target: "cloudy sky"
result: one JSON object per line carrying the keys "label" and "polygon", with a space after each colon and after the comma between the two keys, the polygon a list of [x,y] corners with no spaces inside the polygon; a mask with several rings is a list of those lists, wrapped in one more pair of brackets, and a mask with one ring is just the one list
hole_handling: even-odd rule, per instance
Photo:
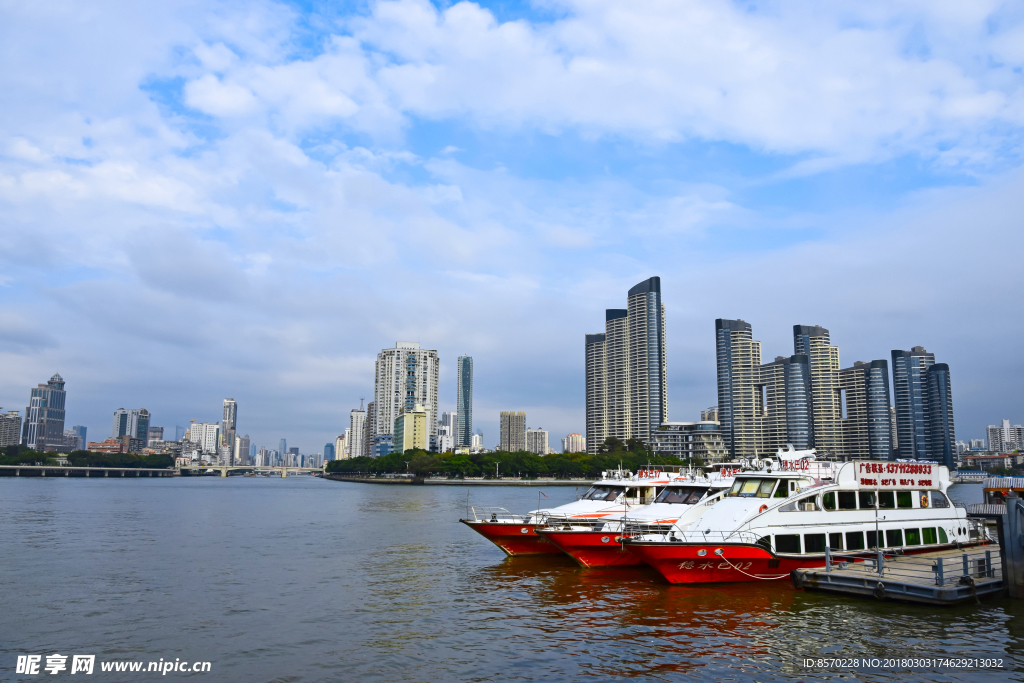
{"label": "cloudy sky", "polygon": [[716,401],[713,332],[716,316],[750,321],[768,359],[791,352],[793,323],[829,327],[844,367],[921,344],[951,366],[958,438],[982,437],[984,426],[1001,418],[1024,422],[1021,301],[1024,212],[1024,8],[1018,3],[942,0],[806,2],[543,0],[532,2],[216,2],[2,2],[0,15],[0,407],[23,410],[31,387],[59,371],[68,382],[68,424],[87,424],[91,440],[107,436],[116,407],[147,407],[164,427],[219,419],[222,398],[238,399],[240,428],[263,446],[282,438],[313,453],[347,425],[347,411],[372,394],[374,354],[398,340],[413,340],[440,353],[442,410],[455,406],[454,358],[468,352],[476,363],[476,425],[493,445],[500,409],[520,409],[555,439],[584,428],[583,334],[603,331],[603,309],[624,306],[627,288],[649,276],[661,275],[667,314],[670,419],[690,420]]}

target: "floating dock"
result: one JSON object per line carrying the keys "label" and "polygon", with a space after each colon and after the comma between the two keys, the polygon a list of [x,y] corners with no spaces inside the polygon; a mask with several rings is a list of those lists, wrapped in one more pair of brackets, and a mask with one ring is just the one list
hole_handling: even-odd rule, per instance
{"label": "floating dock", "polygon": [[879,599],[938,605],[950,605],[978,600],[982,597],[1005,593],[1000,548],[996,543],[968,548],[955,549],[910,555],[899,555],[883,551],[863,553],[827,553],[826,567],[792,570],[791,579],[795,588]]}

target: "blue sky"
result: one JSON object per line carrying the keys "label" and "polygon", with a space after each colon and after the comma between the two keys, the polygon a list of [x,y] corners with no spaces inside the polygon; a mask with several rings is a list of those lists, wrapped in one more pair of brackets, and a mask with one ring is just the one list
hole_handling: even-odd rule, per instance
{"label": "blue sky", "polygon": [[0,7],[0,407],[24,410],[29,388],[59,370],[69,385],[69,424],[86,424],[92,438],[105,436],[114,408],[145,406],[163,426],[217,419],[223,397],[238,399],[240,427],[262,446],[282,438],[312,453],[346,427],[348,410],[372,393],[374,355],[397,340],[414,340],[441,353],[442,410],[454,407],[454,359],[463,352],[476,358],[476,424],[494,444],[500,409],[527,410],[529,426],[551,429],[553,440],[583,428],[583,335],[603,328],[603,308],[624,306],[626,289],[651,275],[661,275],[668,312],[669,418],[688,421],[714,402],[713,321],[718,316],[750,320],[768,358],[791,352],[793,323],[828,326],[844,367],[920,344],[951,365],[958,438],[971,438],[1002,417],[1021,423],[1020,297],[1024,20],[1019,4],[994,2],[651,2],[569,1],[452,3],[402,2],[307,2],[21,3]]}

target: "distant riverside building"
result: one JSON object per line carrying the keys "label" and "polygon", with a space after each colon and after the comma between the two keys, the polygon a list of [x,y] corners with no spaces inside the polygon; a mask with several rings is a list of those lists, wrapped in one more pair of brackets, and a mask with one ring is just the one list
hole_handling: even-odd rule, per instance
{"label": "distant riverside building", "polygon": [[344,434],[337,436],[335,443],[335,459],[340,460],[345,460],[349,458],[348,450],[346,447],[346,438]]}
{"label": "distant riverside building", "polygon": [[473,379],[473,358],[464,354],[457,359],[457,389],[456,422],[454,435],[455,439],[455,445],[459,447],[467,447],[471,445],[473,432],[472,425]]}
{"label": "distant riverside building", "polygon": [[471,448],[475,450],[483,450],[483,433],[477,433],[473,435],[472,440]]}
{"label": "distant riverside building", "polygon": [[395,420],[393,431],[393,452],[402,453],[411,449],[419,449],[426,450],[429,445],[430,434],[429,421],[429,414],[424,406],[416,404],[412,410],[404,410]]}
{"label": "distant riverside building", "polygon": [[846,415],[841,419],[842,431],[842,454],[849,459],[889,460],[893,459],[888,362],[884,359],[869,362],[856,362],[854,366],[840,371],[840,386],[845,399]]}
{"label": "distant riverside building", "polygon": [[324,461],[333,461],[335,458],[335,448],[334,444],[328,443],[324,445]]}
{"label": "distant riverside building", "polygon": [[589,452],[595,453],[608,437],[614,437],[624,441],[631,438],[649,442],[653,430],[667,420],[667,366],[664,305],[661,299],[660,277],[652,277],[631,288],[627,295],[627,309],[608,309],[605,313],[605,333],[585,335],[586,406],[586,438]]}
{"label": "distant riverside building", "polygon": [[202,423],[193,421],[190,425],[188,433],[188,440],[198,445],[203,454],[213,455],[217,454],[218,445],[220,440],[220,429],[221,425],[218,423]]}
{"label": "distant riverside building", "polygon": [[[995,452],[1009,452],[1021,448],[1024,443],[1024,428],[1020,425],[1010,425],[1010,420],[1004,418],[999,426],[989,425],[986,430],[989,449]],[[985,440],[971,440],[971,450],[985,450]],[[975,448],[975,443],[980,443],[980,448]]]}
{"label": "distant riverside building", "polygon": [[452,425],[452,420],[446,418],[454,415],[454,413],[443,413],[438,427],[436,441],[434,445],[434,451],[441,453],[452,452],[456,449],[455,442],[455,433],[456,429]]}
{"label": "distant riverside building", "polygon": [[521,411],[516,412],[503,410],[500,414],[500,441],[499,450],[507,452],[525,451],[527,447],[526,438],[526,413]]}
{"label": "distant riverside building", "polygon": [[164,428],[150,425],[148,431],[148,437],[147,441],[160,440],[160,441],[164,440]]}
{"label": "distant riverside building", "polygon": [[[970,450],[975,451],[982,451],[986,450],[986,439],[970,439],[969,444]],[[1009,422],[1008,420],[1004,422]]]}
{"label": "distant riverside building", "polygon": [[71,429],[75,432],[79,439],[79,449],[85,450],[87,441],[87,427],[82,425],[74,425]]}
{"label": "distant riverside building", "polygon": [[540,455],[547,455],[548,451],[549,434],[546,430],[540,429],[528,429],[526,432],[526,450],[532,453]]}
{"label": "distant riverside building", "polygon": [[30,404],[25,411],[21,443],[30,449],[43,452],[64,450],[64,428],[66,395],[64,379],[56,372],[46,384],[40,384],[30,392]]}
{"label": "distant riverside building", "polygon": [[684,459],[696,459],[708,464],[713,464],[728,459],[728,452],[725,446],[720,425],[714,421],[701,421],[697,422],[664,422],[654,434],[650,448],[657,453]]}
{"label": "distant riverside building", "polygon": [[0,415],[0,447],[11,446],[15,446],[19,444],[21,440],[22,422],[19,411],[11,411]]}
{"label": "distant riverside building", "polygon": [[237,426],[237,402],[231,398],[226,398],[223,402],[221,429],[222,444],[234,448]]}
{"label": "distant riverside building", "polygon": [[840,370],[839,351],[837,347],[831,345],[829,331],[821,326],[794,325],[794,354],[807,356],[810,376],[812,400],[813,430],[813,447],[821,451],[838,454],[842,452],[842,409],[839,376]]}
{"label": "distant riverside building", "polygon": [[243,436],[236,435],[234,441],[233,465],[248,464],[252,464],[249,460],[250,452],[250,438],[247,434]]}
{"label": "distant riverside building", "polygon": [[64,452],[68,453],[79,450],[84,450],[84,444],[80,446],[80,436],[72,429],[64,430],[64,435],[63,439],[64,443]]}
{"label": "distant riverside building", "polygon": [[934,363],[926,372],[926,388],[927,392],[926,409],[929,458],[952,469],[956,467],[955,431],[951,383],[949,367],[947,363]]}
{"label": "distant riverside building", "polygon": [[89,442],[87,445],[87,450],[94,452],[117,453],[123,453],[128,452],[122,438],[109,438],[101,442]]}
{"label": "distant riverside building", "polygon": [[[374,436],[388,436],[392,438],[395,421],[403,411],[413,411],[418,403],[426,411],[428,423],[427,443],[436,435],[438,411],[438,393],[439,359],[436,350],[421,349],[419,343],[398,341],[394,348],[384,349],[378,354],[375,369],[374,399],[376,415],[375,422],[376,432]],[[383,448],[393,444],[393,440],[374,439],[374,456],[384,455]]]}
{"label": "distant riverside building", "polygon": [[350,426],[348,432],[347,444],[350,458],[364,457],[365,437],[364,433],[366,418],[366,412],[361,409],[354,409],[350,411]]}
{"label": "distant riverside building", "polygon": [[121,408],[114,411],[111,438],[119,438],[126,435],[143,441],[143,446],[148,445],[149,434],[150,412],[146,409],[127,409]]}
{"label": "distant riverside building", "polygon": [[375,457],[374,448],[374,439],[376,435],[376,409],[375,402],[371,401],[366,405],[366,413],[364,427],[364,438],[363,451],[366,456],[371,457]]}
{"label": "distant riverside building", "polygon": [[571,433],[562,439],[562,449],[563,453],[581,453],[586,452],[586,439],[578,433]]}
{"label": "distant riverside building", "polygon": [[718,406],[713,406],[705,410],[700,411],[700,421],[704,422],[708,421],[717,422],[718,420]]}

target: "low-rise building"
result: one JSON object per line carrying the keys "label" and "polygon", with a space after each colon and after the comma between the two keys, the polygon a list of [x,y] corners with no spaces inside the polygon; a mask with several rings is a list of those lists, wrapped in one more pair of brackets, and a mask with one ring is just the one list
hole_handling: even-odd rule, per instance
{"label": "low-rise building", "polygon": [[403,410],[394,421],[394,451],[400,453],[410,449],[417,449],[428,450],[430,433],[428,429],[428,410],[420,404],[416,404],[412,411]]}
{"label": "low-rise building", "polygon": [[92,452],[109,453],[123,453],[125,446],[122,439],[108,438],[101,442],[89,442],[87,446],[87,450]]}
{"label": "low-rise building", "polygon": [[1000,467],[1010,469],[1024,464],[1024,455],[1013,453],[978,453],[976,454],[965,454],[962,459],[962,468],[967,469],[984,470],[989,471],[995,468]]}
{"label": "low-rise building", "polygon": [[728,453],[723,439],[720,423],[712,421],[700,421],[698,422],[665,422],[657,429],[652,431],[652,442],[649,447],[659,454],[668,455],[683,459],[698,459],[706,463],[720,462],[728,459]]}

